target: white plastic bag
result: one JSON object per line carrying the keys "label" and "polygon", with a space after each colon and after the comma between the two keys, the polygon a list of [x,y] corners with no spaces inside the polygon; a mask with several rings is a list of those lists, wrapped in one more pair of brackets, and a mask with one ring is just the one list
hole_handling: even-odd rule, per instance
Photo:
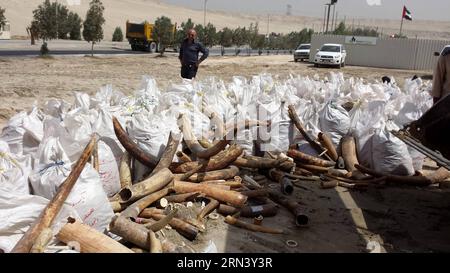
{"label": "white plastic bag", "polygon": [[71,111],[65,116],[64,123],[66,129],[69,135],[73,140],[77,141],[81,141],[89,138],[93,132],[91,123],[93,118],[82,109],[84,108],[78,108],[75,110]]}
{"label": "white plastic bag", "polygon": [[[419,119],[423,114],[417,105],[411,102],[406,102],[403,107],[399,112],[394,118],[395,124],[399,127],[395,129],[403,128],[406,125],[414,121]],[[413,148],[408,146],[408,150],[411,157],[413,161],[413,166],[415,171],[419,171],[422,170],[423,164],[426,156],[421,153]]]}
{"label": "white plastic bag", "polygon": [[38,107],[34,107],[29,114],[26,112],[22,112],[12,117],[9,121],[6,127],[4,127],[2,132],[0,135],[0,140],[7,142],[10,147],[11,152],[19,155],[26,154],[32,154],[36,151],[43,136],[43,129],[42,116],[39,112]]}
{"label": "white plastic bag", "polygon": [[228,120],[233,118],[236,112],[236,110],[232,103],[232,102],[229,96],[229,92],[226,89],[225,84],[221,81],[217,82],[212,80],[211,86],[206,86],[204,95],[203,100],[209,108],[213,109],[221,118]]}
{"label": "white plastic bag", "polygon": [[120,183],[119,166],[117,160],[120,161],[120,157],[117,159],[114,154],[112,148],[106,144],[103,140],[99,140],[98,143],[99,167],[99,173],[103,188],[108,197],[110,197],[117,193],[121,187]]}
{"label": "white plastic bag", "polygon": [[[0,249],[6,252],[10,252],[24,234],[39,216],[50,200],[43,197],[34,195],[14,193],[6,191],[0,188],[0,219],[2,219],[0,222]],[[76,219],[80,219],[77,212],[73,208],[68,205],[64,205],[61,209],[60,213],[57,215],[52,226],[53,234],[56,234],[63,225],[67,222],[67,218],[71,217]]]}
{"label": "white plastic bag", "polygon": [[366,143],[371,149],[371,158],[370,167],[379,172],[406,176],[414,174],[414,171],[412,159],[408,151],[406,144],[390,133],[386,127],[383,129],[377,129],[374,135]]}
{"label": "white plastic bag", "polygon": [[147,112],[142,112],[135,115],[129,124],[128,129],[129,136],[137,143],[137,145],[151,156],[151,158],[156,165],[165,148],[170,131],[170,128],[167,128],[164,120],[158,115],[154,115]]}
{"label": "white plastic bag", "polygon": [[403,107],[399,112],[394,118],[395,124],[401,128],[405,125],[420,118],[423,114],[420,110],[414,103],[410,102],[406,102]]}
{"label": "white plastic bag", "polygon": [[88,94],[80,92],[74,92],[75,100],[75,108],[79,108],[85,110],[83,111],[88,111],[90,108],[90,97]]}
{"label": "white plastic bag", "polygon": [[158,106],[159,102],[160,92],[154,79],[148,76],[143,76],[142,78],[141,89],[135,92],[135,106],[137,111],[144,110],[149,111],[147,112],[153,113],[154,108]]}
{"label": "white plastic bag", "polygon": [[[273,100],[271,104],[260,105],[259,110],[259,115],[258,119],[264,121],[269,121],[270,123],[269,129],[270,141],[266,142],[261,145],[261,150],[264,151],[281,152],[289,150],[290,139],[293,139],[292,132],[291,122],[287,114],[287,106],[279,100]],[[263,118],[260,118],[262,114]]]}
{"label": "white plastic bag", "polygon": [[44,114],[51,116],[60,120],[63,120],[64,117],[71,107],[71,104],[63,100],[59,99],[50,99],[45,103],[44,108],[43,110]]}
{"label": "white plastic bag", "polygon": [[[109,224],[111,219],[114,215],[108,199],[103,189],[102,183],[98,174],[90,164],[86,164],[65,203],[75,208],[84,223],[102,232]],[[34,194],[50,199],[55,195],[59,187],[69,175],[71,170],[71,163],[63,148],[56,137],[50,137],[43,143],[42,143],[38,152],[40,156],[38,165],[29,179]]]}
{"label": "white plastic bag", "polygon": [[[304,100],[300,100],[299,104],[295,106],[296,111],[299,118],[306,132],[313,136],[317,136],[320,131],[319,124],[319,114],[321,107],[319,103],[314,100],[310,101]],[[293,133],[293,140],[292,145],[300,141],[304,140],[304,139],[299,130],[294,126],[292,127]]]}
{"label": "white plastic bag", "polygon": [[372,165],[372,145],[365,145],[373,135],[377,129],[383,129],[386,123],[385,112],[386,101],[377,101],[373,101],[369,103],[361,102],[356,103],[350,112],[351,124],[351,128],[350,130],[356,141],[356,145],[359,162],[364,165]]}
{"label": "white plastic bag", "polygon": [[[262,141],[270,139],[270,135],[267,128],[259,128],[255,126],[250,128],[246,128],[242,126],[239,126],[235,138],[231,143],[236,144],[243,148],[246,154],[253,155],[255,151],[255,141]],[[237,114],[235,119],[227,122],[229,124],[233,124],[233,126],[239,125],[245,122],[245,120],[257,120],[258,117],[256,107],[255,105],[250,105],[246,107],[239,105],[237,107]],[[260,139],[258,139],[258,132],[260,135]]]}
{"label": "white plastic bag", "polygon": [[347,111],[343,107],[332,101],[329,101],[325,106],[319,113],[319,122],[321,130],[329,134],[333,143],[336,148],[339,144],[340,140],[343,136],[347,134],[350,128],[350,119]]}
{"label": "white plastic bag", "polygon": [[0,189],[14,193],[21,194],[29,194],[28,177],[31,170],[31,158],[29,155],[21,156],[10,153],[8,145],[6,142],[0,141]]}
{"label": "white plastic bag", "polygon": [[115,106],[120,104],[120,103],[124,98],[124,94],[119,91],[115,90],[111,84],[106,85],[100,88],[99,92],[96,93],[95,96],[90,98],[90,107],[99,110],[105,107]]}
{"label": "white plastic bag", "polygon": [[[141,112],[134,115],[127,127],[130,138],[134,140],[139,147],[149,155],[155,165],[157,164],[165,149],[170,132],[175,130],[179,131],[176,124],[176,120],[168,113],[152,114],[144,110]],[[136,160],[134,160],[134,181],[139,181],[151,170]]]}

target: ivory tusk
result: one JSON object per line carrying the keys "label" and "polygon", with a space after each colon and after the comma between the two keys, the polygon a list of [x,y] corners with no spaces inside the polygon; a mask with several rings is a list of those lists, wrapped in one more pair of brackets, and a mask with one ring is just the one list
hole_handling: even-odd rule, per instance
{"label": "ivory tusk", "polygon": [[152,157],[140,148],[139,148],[137,144],[132,141],[117,119],[117,118],[113,117],[113,123],[114,129],[116,136],[122,145],[131,156],[146,166],[150,168],[154,168],[156,166],[156,162],[152,159]]}
{"label": "ivory tusk", "polygon": [[124,203],[131,202],[143,197],[156,191],[161,189],[169,184],[173,179],[173,174],[169,169],[165,168],[159,171],[152,176],[140,182],[129,187],[124,188],[120,190],[118,194],[120,198],[120,202]]}

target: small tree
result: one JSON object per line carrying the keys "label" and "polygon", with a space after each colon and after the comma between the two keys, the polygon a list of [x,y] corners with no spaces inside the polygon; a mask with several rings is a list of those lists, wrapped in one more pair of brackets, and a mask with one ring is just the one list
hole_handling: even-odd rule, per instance
{"label": "small tree", "polygon": [[378,37],[379,35],[378,30],[376,29],[366,27],[362,28],[359,28],[359,27],[355,29],[346,27],[345,23],[344,22],[340,22],[338,26],[333,32],[333,34],[340,35],[346,35],[365,36],[369,36]]}
{"label": "small tree", "polygon": [[252,49],[260,49],[264,47],[265,41],[265,35],[261,34],[259,34],[259,30],[258,23],[255,23],[253,26],[253,23],[251,23],[248,32],[248,39],[249,44]]}
{"label": "small tree", "polygon": [[70,27],[69,35],[69,39],[72,40],[81,40],[81,34],[82,20],[79,16],[78,14],[70,12],[68,16],[68,23]]}
{"label": "small tree", "polygon": [[27,32],[30,37],[31,41],[31,45],[35,45],[35,40],[39,38],[39,29],[36,21],[32,21],[30,25],[26,28]]}
{"label": "small tree", "polygon": [[34,43],[34,39],[38,38],[42,38],[44,42],[48,40],[59,38],[60,39],[69,39],[68,34],[71,39],[81,39],[80,31],[81,25],[81,19],[76,13],[70,12],[66,6],[56,2],[52,3],[48,0],[46,0],[33,11],[33,20],[30,26],[26,28],[32,38],[32,44]]}
{"label": "small tree", "polygon": [[223,47],[228,47],[232,46],[233,42],[233,31],[227,27],[223,28],[218,34],[219,38],[219,44]]}
{"label": "small tree", "polygon": [[122,42],[123,40],[123,35],[122,31],[120,27],[116,27],[112,37],[112,41]]}
{"label": "small tree", "polygon": [[4,13],[5,13],[5,9],[2,9],[0,6],[0,27],[4,26],[6,22],[6,19]]}
{"label": "small tree", "polygon": [[282,38],[281,34],[272,32],[273,33],[270,33],[267,39],[267,47],[273,50],[274,49],[279,49],[282,44]]}
{"label": "small tree", "polygon": [[346,35],[350,33],[346,30],[346,26],[345,23],[341,21],[338,26],[333,32],[333,34],[338,35]]}
{"label": "small tree", "polygon": [[192,21],[191,18],[187,18],[189,19],[187,21],[182,23],[181,26],[184,32],[186,33],[189,29],[193,29],[195,25]]}
{"label": "small tree", "polygon": [[48,45],[47,47],[47,42],[43,42],[43,44],[41,46],[40,50],[40,54],[43,56],[47,56],[49,52]]}
{"label": "small tree", "polygon": [[52,3],[52,9],[55,10],[57,9],[57,15],[56,19],[57,25],[57,38],[60,39],[68,39],[68,35],[70,31],[70,27],[68,19],[69,13],[69,11],[67,7],[58,3]]}
{"label": "small tree", "polygon": [[204,36],[202,41],[205,46],[208,47],[214,46],[217,42],[217,35],[216,28],[210,23],[208,23],[204,29]]}
{"label": "small tree", "polygon": [[233,43],[236,47],[235,52],[236,50],[236,55],[239,55],[240,51],[240,50],[237,49],[242,46],[248,42],[247,31],[245,27],[244,28],[238,27],[233,32],[232,39]]}
{"label": "small tree", "polygon": [[194,28],[197,34],[198,40],[202,42],[203,44],[205,40],[205,27],[201,24],[196,24]]}
{"label": "small tree", "polygon": [[94,44],[101,41],[103,38],[103,29],[102,27],[105,22],[103,15],[104,10],[104,6],[100,0],[92,0],[90,3],[90,7],[86,14],[86,18],[83,24],[83,38],[88,42],[92,43],[91,52],[91,56],[93,56],[93,52]]}
{"label": "small tree", "polygon": [[56,25],[56,11],[54,7],[53,9],[50,0],[45,0],[42,4],[38,6],[38,8],[33,11],[33,20],[31,24],[33,26],[37,29],[38,37],[42,39],[44,42],[48,40],[55,39],[57,30]]}
{"label": "small tree", "polygon": [[161,16],[155,20],[153,31],[153,38],[154,36],[156,42],[160,45],[160,48],[159,48],[161,56],[163,55],[167,46],[172,42],[173,32],[173,27],[174,27],[171,21],[171,19],[165,16]]}
{"label": "small tree", "polygon": [[181,27],[176,33],[175,43],[181,45],[181,44],[186,37],[186,34],[189,29],[193,29],[195,25],[194,24],[191,19],[190,17],[186,22],[182,22],[180,26]]}
{"label": "small tree", "polygon": [[263,34],[258,34],[254,40],[253,43],[252,48],[256,49],[256,48],[260,50],[265,47],[266,39],[265,35]]}

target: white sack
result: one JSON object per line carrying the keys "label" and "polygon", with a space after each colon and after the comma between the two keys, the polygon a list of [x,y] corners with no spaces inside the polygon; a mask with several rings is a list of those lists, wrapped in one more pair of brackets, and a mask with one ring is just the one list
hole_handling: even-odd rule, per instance
{"label": "white sack", "polygon": [[[65,203],[74,207],[80,216],[84,223],[102,232],[109,224],[111,219],[114,215],[108,199],[103,189],[102,183],[98,174],[88,162],[84,168],[67,199]],[[71,163],[63,148],[57,138],[49,137],[45,143],[41,144],[39,151],[40,156],[38,167],[34,171],[29,180],[35,195],[43,196],[48,199],[52,199],[59,187],[69,175],[71,170]]]}
{"label": "white sack", "polygon": [[[0,189],[0,219],[2,219],[0,222],[0,249],[6,252],[10,252],[24,234],[39,216],[49,202],[49,200],[43,197],[34,195],[13,193]],[[56,234],[67,221],[68,216],[79,220],[80,219],[77,212],[70,205],[64,204],[60,212],[56,217],[52,226],[53,234]]]}
{"label": "white sack", "polygon": [[377,129],[374,135],[369,139],[365,145],[368,146],[371,151],[371,158],[370,167],[379,172],[400,175],[413,175],[414,171],[412,159],[408,151],[406,144],[390,133],[388,129],[384,128],[385,129]]}
{"label": "white sack", "polygon": [[350,120],[348,112],[341,106],[334,102],[330,101],[325,106],[319,113],[319,119],[320,129],[324,132],[329,134],[333,143],[336,148],[339,144],[340,140],[343,136],[347,134],[350,128]]}
{"label": "white sack", "polygon": [[100,177],[104,190],[108,197],[110,197],[117,193],[121,189],[120,181],[119,166],[117,161],[121,162],[120,161],[120,157],[116,158],[112,148],[102,140],[98,140],[99,173]]}
{"label": "white sack", "polygon": [[20,194],[29,194],[28,177],[31,170],[31,158],[29,155],[21,156],[14,154],[10,153],[8,145],[6,142],[0,141],[0,189],[13,193]]}
{"label": "white sack", "polygon": [[34,154],[43,138],[43,129],[42,116],[39,112],[38,107],[33,107],[32,111],[28,114],[27,112],[22,112],[12,117],[4,128],[0,136],[0,140],[7,142],[10,148],[10,152],[16,154],[20,155],[25,154]]}

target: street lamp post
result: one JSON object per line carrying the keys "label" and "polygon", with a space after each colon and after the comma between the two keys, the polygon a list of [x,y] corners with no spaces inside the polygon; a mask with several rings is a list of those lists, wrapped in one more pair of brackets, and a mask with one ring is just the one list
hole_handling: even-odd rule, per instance
{"label": "street lamp post", "polygon": [[327,10],[327,16],[326,27],[325,34],[329,33],[328,32],[329,20],[330,14],[330,10],[331,4],[326,4],[327,7],[328,5]]}
{"label": "street lamp post", "polygon": [[328,6],[327,15],[326,28],[325,33],[328,33],[329,20],[330,14],[330,10],[331,6],[336,7],[334,6],[337,2],[337,0],[331,0],[331,2],[324,5]]}
{"label": "street lamp post", "polygon": [[55,0],[55,4],[56,16],[56,39],[58,39],[58,0]]}
{"label": "street lamp post", "polygon": [[204,28],[206,25],[206,8],[207,0],[204,0]]}

